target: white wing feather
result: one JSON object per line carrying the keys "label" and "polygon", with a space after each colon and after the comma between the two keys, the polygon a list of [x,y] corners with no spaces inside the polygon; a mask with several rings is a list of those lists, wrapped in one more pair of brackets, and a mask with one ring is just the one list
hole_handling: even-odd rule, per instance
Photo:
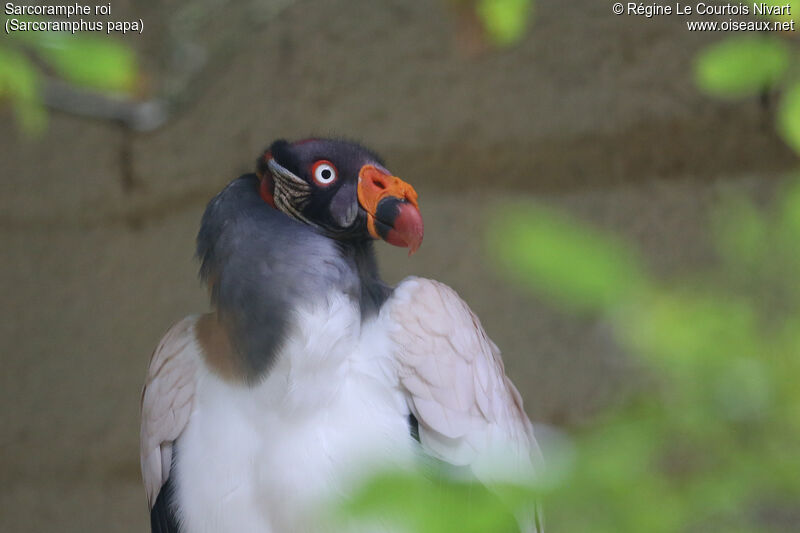
{"label": "white wing feather", "polygon": [[386,308],[391,326],[390,336],[395,348],[401,384],[407,392],[412,413],[418,418],[420,442],[426,452],[450,464],[470,466],[476,477],[485,483],[508,481],[531,481],[541,466],[541,454],[533,435],[532,425],[524,411],[520,394],[505,373],[499,349],[488,337],[476,316],[454,290],[440,282],[419,278],[409,278],[398,286]]}
{"label": "white wing feather", "polygon": [[172,446],[187,424],[192,411],[198,370],[201,360],[195,338],[194,327],[199,317],[195,315],[185,318],[173,326],[162,339],[152,356],[142,394],[140,449],[141,468],[149,505],[151,509],[160,490],[169,477],[172,459]]}

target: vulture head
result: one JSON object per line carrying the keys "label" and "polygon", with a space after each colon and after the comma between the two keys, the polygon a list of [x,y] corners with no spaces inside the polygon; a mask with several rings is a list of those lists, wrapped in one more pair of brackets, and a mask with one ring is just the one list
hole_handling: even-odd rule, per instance
{"label": "vulture head", "polygon": [[291,143],[284,140],[275,141],[258,161],[257,172],[260,179],[260,195],[264,201],[295,219],[314,227],[327,236],[342,241],[370,239],[382,239],[394,245],[409,248],[411,254],[419,248],[423,238],[423,222],[419,210],[416,193],[413,187],[390,173],[376,154],[357,144],[345,141],[313,138]]}

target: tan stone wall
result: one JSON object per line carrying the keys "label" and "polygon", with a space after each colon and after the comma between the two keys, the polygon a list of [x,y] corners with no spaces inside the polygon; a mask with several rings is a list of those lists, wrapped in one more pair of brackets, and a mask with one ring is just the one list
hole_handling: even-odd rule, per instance
{"label": "tan stone wall", "polygon": [[[361,139],[386,156],[391,169],[418,187],[426,226],[426,244],[411,260],[400,250],[380,248],[387,279],[395,281],[413,272],[453,284],[472,306],[506,355],[508,371],[519,385],[534,419],[569,424],[590,413],[631,380],[602,323],[567,317],[502,281],[490,266],[482,239],[486,214],[509,197],[529,197],[557,205],[639,242],[658,272],[686,269],[711,257],[703,231],[709,207],[723,189],[738,188],[762,195],[795,160],[773,135],[770,109],[756,100],[725,104],[700,95],[690,80],[691,62],[697,50],[720,35],[687,33],[678,20],[616,18],[603,1],[538,1],[536,23],[525,41],[507,50],[468,58],[454,43],[455,22],[440,2],[354,0],[335,2],[307,1],[288,2],[277,16],[249,21],[245,8],[230,2],[201,36],[211,48],[211,60],[167,125],[153,133],[135,134],[118,125],[54,113],[42,139],[22,139],[5,112],[0,140],[0,240],[3,250],[0,292],[5,298],[0,343],[4,371],[0,375],[0,531],[144,531],[148,520],[138,472],[138,400],[147,359],[161,333],[176,319],[207,306],[192,257],[194,236],[205,202],[228,180],[249,169],[260,150],[274,138],[334,134]],[[140,50],[156,81],[170,78],[166,15],[186,3],[119,2],[119,13],[139,13],[147,25],[144,36],[125,39]]]}

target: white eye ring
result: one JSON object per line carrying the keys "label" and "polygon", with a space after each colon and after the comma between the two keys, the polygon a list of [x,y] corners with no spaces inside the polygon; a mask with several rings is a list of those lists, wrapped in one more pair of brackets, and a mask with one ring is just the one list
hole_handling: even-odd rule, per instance
{"label": "white eye ring", "polygon": [[312,169],[313,178],[319,185],[328,185],[334,182],[337,178],[337,171],[333,164],[326,160],[316,161]]}

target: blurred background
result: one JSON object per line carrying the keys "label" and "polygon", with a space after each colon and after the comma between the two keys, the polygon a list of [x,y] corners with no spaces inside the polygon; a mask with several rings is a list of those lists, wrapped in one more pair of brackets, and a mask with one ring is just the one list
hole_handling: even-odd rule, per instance
{"label": "blurred background", "polygon": [[205,203],[231,179],[254,168],[254,160],[271,141],[318,135],[357,138],[384,156],[391,171],[416,186],[426,226],[425,244],[413,258],[387,246],[377,246],[384,277],[392,283],[412,274],[438,279],[454,287],[473,308],[504,355],[507,371],[521,391],[532,420],[576,432],[641,385],[641,371],[614,336],[615,326],[602,312],[572,312],[510,280],[496,267],[487,228],[509,202],[531,201],[559,210],[638,249],[654,279],[672,279],[714,266],[717,258],[708,227],[713,206],[730,195],[768,206],[798,160],[775,126],[781,91],[760,79],[758,90],[721,98],[698,82],[698,57],[728,36],[719,32],[689,32],[682,18],[615,16],[609,3],[592,0],[491,2],[398,0],[113,1],[111,16],[83,18],[143,22],[143,33],[82,35],[76,44],[66,37],[13,34],[0,41],[0,234],[0,291],[5,301],[0,330],[0,531],[145,531],[148,515],[138,464],[139,396],[150,353],[167,328],[183,316],[209,308],[193,256],[195,235]]}

